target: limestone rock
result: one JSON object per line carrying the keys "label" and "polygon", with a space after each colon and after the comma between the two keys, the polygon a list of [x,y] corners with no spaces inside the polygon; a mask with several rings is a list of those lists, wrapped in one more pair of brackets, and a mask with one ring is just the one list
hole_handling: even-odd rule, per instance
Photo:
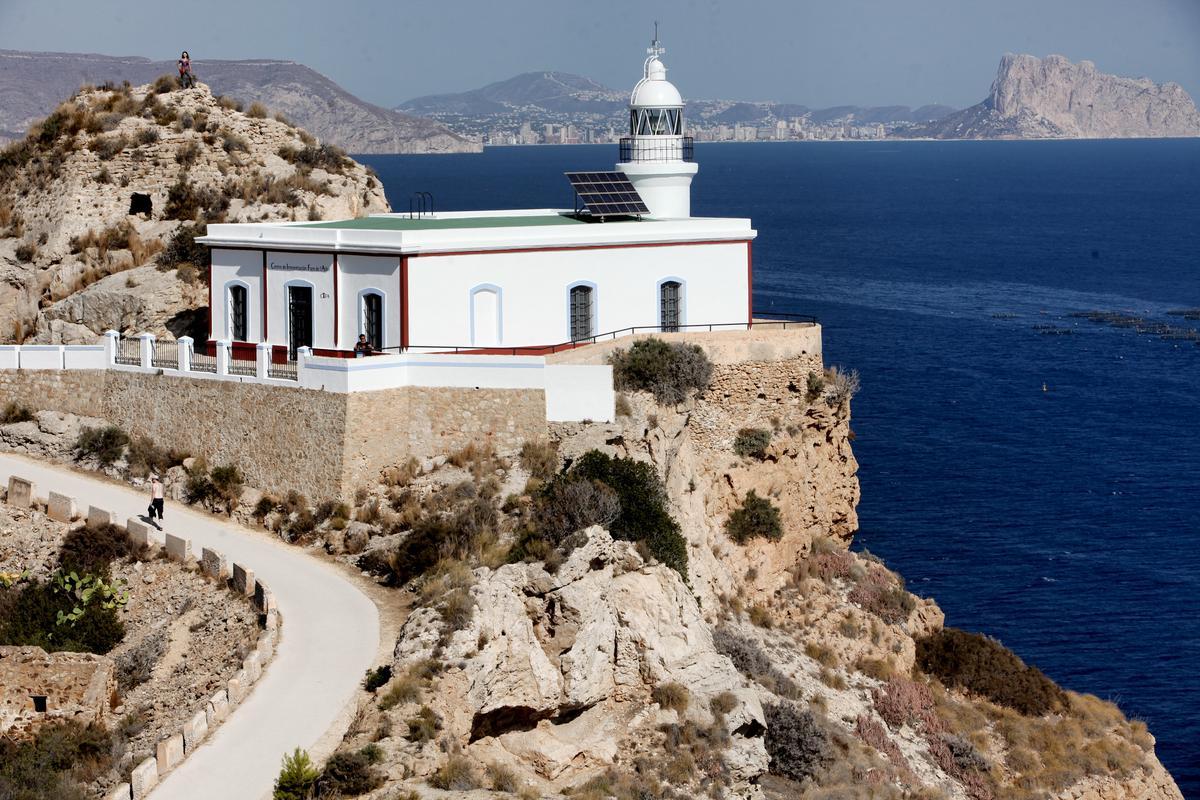
{"label": "limestone rock", "polygon": [[[756,696],[726,657],[718,654],[694,597],[677,573],[665,567],[644,565],[629,542],[615,542],[606,531],[593,526],[554,576],[538,565],[512,564],[493,570],[478,568],[471,594],[477,606],[471,624],[449,637],[444,657],[461,666],[463,693],[439,692],[440,711],[450,733],[482,757],[500,752],[543,780],[569,785],[612,763],[622,748],[654,734],[658,717],[648,695],[659,683],[678,682],[690,690],[694,712],[705,718],[710,697],[729,690],[737,697],[729,761],[736,781],[747,785],[766,770],[767,756],[762,739],[763,713]],[[438,639],[439,617],[432,608],[416,609],[402,630],[396,650],[398,670],[429,654]]]}
{"label": "limestone rock", "polygon": [[935,138],[1103,138],[1200,136],[1200,113],[1186,91],[1176,83],[1157,84],[1146,78],[1126,78],[1100,72],[1090,60],[1074,64],[1060,54],[1039,58],[1029,55],[1005,54],[988,98],[979,104],[922,127],[905,131],[906,136],[931,136]]}

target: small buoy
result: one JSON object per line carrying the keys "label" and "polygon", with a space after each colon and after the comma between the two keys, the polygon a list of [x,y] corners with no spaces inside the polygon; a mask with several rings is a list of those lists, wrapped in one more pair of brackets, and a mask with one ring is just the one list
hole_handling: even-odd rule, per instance
{"label": "small buoy", "polygon": [[1046,383],[1043,383],[1042,387],[1042,391],[1045,392],[1049,391],[1048,390]]}

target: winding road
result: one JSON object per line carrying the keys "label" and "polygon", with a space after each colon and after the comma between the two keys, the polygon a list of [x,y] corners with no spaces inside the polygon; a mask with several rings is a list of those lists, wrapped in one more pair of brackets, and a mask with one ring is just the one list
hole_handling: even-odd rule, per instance
{"label": "winding road", "polygon": [[[274,594],[283,621],[276,654],[251,693],[215,731],[150,793],[152,800],[258,800],[269,796],[283,756],[296,747],[329,751],[333,742],[320,743],[329,731],[348,721],[350,702],[376,655],[380,638],[379,615],[375,604],[335,567],[263,534],[168,501],[163,530],[191,539],[196,554],[200,547],[211,547],[252,568]],[[89,504],[115,512],[120,521],[146,513],[148,494],[50,464],[10,454],[0,454],[0,481],[14,475],[33,480],[38,497],[54,491],[75,497],[84,515]]]}

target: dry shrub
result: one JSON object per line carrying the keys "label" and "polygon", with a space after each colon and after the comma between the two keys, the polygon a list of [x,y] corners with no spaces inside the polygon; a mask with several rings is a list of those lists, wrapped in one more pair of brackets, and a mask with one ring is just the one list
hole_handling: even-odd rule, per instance
{"label": "dry shrub", "polygon": [[875,615],[888,624],[897,624],[907,619],[916,606],[916,600],[890,572],[877,564],[873,564],[868,570],[866,577],[858,583],[849,594],[848,599],[867,612]]}
{"label": "dry shrub", "polygon": [[261,103],[256,101],[252,103],[246,112],[247,116],[257,119],[265,119],[268,115],[268,109]]}
{"label": "dry shrub", "polygon": [[916,729],[932,733],[939,732],[944,728],[944,724],[936,714],[933,693],[927,685],[900,677],[893,677],[884,686],[872,689],[872,696],[875,709],[890,727],[897,729],[906,724]]}
{"label": "dry shrub", "polygon": [[827,404],[833,407],[839,407],[850,400],[861,388],[861,380],[857,370],[844,371],[834,364],[826,372],[822,394]]}
{"label": "dry shrub", "polygon": [[469,791],[480,788],[482,784],[471,763],[466,757],[460,754],[450,754],[447,759],[435,773],[429,777],[428,782],[432,787],[448,791]]}
{"label": "dry shrub", "polygon": [[888,659],[875,659],[864,656],[858,659],[855,664],[855,669],[873,679],[885,682],[898,675],[894,664]]}
{"label": "dry shrub", "polygon": [[520,453],[520,463],[523,469],[529,472],[532,476],[544,481],[553,477],[558,470],[559,462],[556,443],[544,441],[527,441],[522,446]]}
{"label": "dry shrub", "polygon": [[421,680],[409,672],[393,680],[384,694],[380,697],[379,708],[386,711],[400,704],[419,702],[421,698],[422,684]]}
{"label": "dry shrub", "polygon": [[681,714],[686,711],[690,703],[690,692],[686,687],[676,682],[667,682],[658,685],[653,689],[651,694],[652,700],[660,705],[663,709],[675,711]]}
{"label": "dry shrub", "polygon": [[804,652],[807,656],[813,659],[823,666],[829,668],[837,666],[838,662],[837,656],[832,649],[817,642],[810,641],[805,644]]}
{"label": "dry shrub", "polygon": [[815,578],[827,583],[835,579],[848,579],[852,576],[856,563],[854,555],[847,551],[841,550],[834,552],[816,552],[814,541],[814,550],[808,557],[799,562],[794,571],[794,577],[799,582],[809,578]]}
{"label": "dry shrub", "polygon": [[865,715],[859,715],[856,721],[855,732],[859,739],[869,746],[884,754],[903,779],[911,783],[915,783],[916,779],[898,746],[888,735],[883,726],[873,719]]}
{"label": "dry shrub", "polygon": [[117,135],[113,136],[100,136],[92,140],[88,148],[95,153],[99,159],[103,161],[110,160],[125,149],[129,145],[129,141],[122,135]]}
{"label": "dry shrub", "polygon": [[410,457],[404,464],[388,467],[383,470],[381,476],[382,483],[389,487],[404,487],[408,485],[417,477],[422,474],[421,463],[414,457]]}
{"label": "dry shrub", "polygon": [[448,463],[456,467],[467,469],[477,479],[494,472],[500,468],[500,463],[491,444],[479,444],[472,442],[461,449],[450,454],[447,458]]}
{"label": "dry shrub", "polygon": [[775,668],[767,657],[755,642],[725,627],[719,627],[713,630],[713,638],[714,648],[720,653],[728,657],[736,668],[744,675],[754,680],[780,696],[797,699],[801,696],[800,688],[788,677]]}
{"label": "dry shrub", "polygon": [[316,168],[322,169],[333,174],[341,174],[351,165],[351,161],[340,148],[327,144],[318,145],[310,138],[305,140],[305,134],[301,131],[301,139],[306,142],[303,148],[296,148],[285,145],[279,149],[278,155],[285,160],[306,171]]}
{"label": "dry shrub", "polygon": [[519,789],[519,783],[516,775],[511,769],[504,765],[493,762],[487,765],[486,774],[492,790],[501,792],[514,793]]}
{"label": "dry shrub", "polygon": [[175,155],[176,162],[185,168],[190,167],[195,164],[199,157],[201,152],[199,143],[195,140],[189,139],[185,144],[178,149]]}

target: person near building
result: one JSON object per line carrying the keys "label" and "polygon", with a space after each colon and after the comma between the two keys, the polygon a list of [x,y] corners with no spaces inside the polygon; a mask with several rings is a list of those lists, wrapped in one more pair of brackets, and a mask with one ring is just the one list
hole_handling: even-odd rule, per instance
{"label": "person near building", "polygon": [[360,334],[354,348],[355,357],[359,358],[372,355],[374,351],[372,345],[368,340],[366,334]]}
{"label": "person near building", "polygon": [[192,71],[189,53],[187,51],[183,51],[178,62],[179,79],[181,88],[187,89],[195,87],[195,80]]}
{"label": "person near building", "polygon": [[156,519],[161,522],[163,518],[164,502],[164,486],[157,474],[150,475],[150,484],[151,502],[148,508],[148,516],[152,522]]}

